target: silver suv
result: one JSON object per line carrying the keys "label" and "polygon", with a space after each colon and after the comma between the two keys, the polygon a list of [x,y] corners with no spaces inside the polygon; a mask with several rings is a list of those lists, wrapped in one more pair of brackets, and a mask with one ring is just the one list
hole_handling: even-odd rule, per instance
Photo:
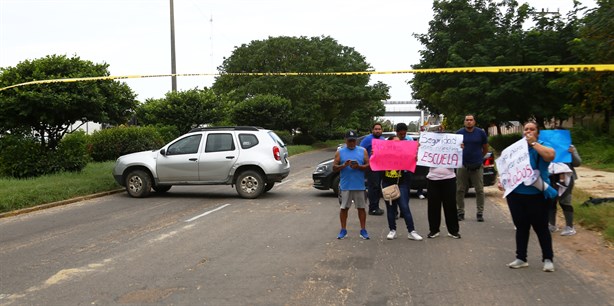
{"label": "silver suv", "polygon": [[126,189],[131,197],[147,197],[152,189],[160,193],[166,192],[174,185],[234,185],[239,195],[244,198],[255,198],[273,188],[275,182],[280,182],[289,175],[290,166],[287,149],[284,143],[273,131],[251,126],[243,127],[216,127],[198,128],[172,141],[160,149],[123,155],[117,159],[113,172],[115,180]]}

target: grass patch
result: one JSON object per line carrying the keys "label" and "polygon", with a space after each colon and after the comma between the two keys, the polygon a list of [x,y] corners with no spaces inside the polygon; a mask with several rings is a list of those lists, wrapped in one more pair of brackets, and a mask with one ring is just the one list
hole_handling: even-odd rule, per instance
{"label": "grass patch", "polygon": [[39,205],[105,191],[113,190],[119,188],[114,179],[111,173],[115,161],[107,162],[94,162],[90,163],[80,172],[65,172],[28,179],[22,179],[4,178],[0,179],[0,213]]}
{"label": "grass patch", "polygon": [[590,194],[580,189],[574,188],[572,195],[572,201],[574,208],[574,219],[586,229],[602,232],[605,239],[610,242],[614,242],[614,207],[613,203],[605,203],[600,205],[590,206],[589,207],[580,205],[589,198]]}
{"label": "grass patch", "polygon": [[589,142],[579,143],[575,145],[582,159],[583,163],[582,165],[595,169],[614,172],[614,137],[609,137],[603,136],[594,138]]}
{"label": "grass patch", "polygon": [[[112,171],[115,161],[109,161],[107,162],[91,162],[80,172],[65,172],[28,179],[0,178],[0,213],[31,207],[38,205],[64,200],[72,198],[122,188],[115,181],[112,175]],[[336,147],[341,141],[332,140],[326,142],[314,144],[313,146],[299,145],[294,145],[288,146],[290,156],[309,151],[329,147]]]}
{"label": "grass patch", "polygon": [[344,142],[343,140],[327,140],[329,141],[315,143],[312,145],[292,145],[288,146],[289,155],[291,156],[302,153],[314,150],[326,148],[331,147],[337,147],[337,145]]}

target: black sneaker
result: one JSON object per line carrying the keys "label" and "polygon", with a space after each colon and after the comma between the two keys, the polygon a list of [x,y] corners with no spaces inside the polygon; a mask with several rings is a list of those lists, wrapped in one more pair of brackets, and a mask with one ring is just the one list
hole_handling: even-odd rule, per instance
{"label": "black sneaker", "polygon": [[458,216],[458,221],[463,221],[464,219],[464,213],[459,213]]}
{"label": "black sneaker", "polygon": [[480,222],[484,222],[484,219],[482,214],[477,214],[477,221]]}
{"label": "black sneaker", "polygon": [[429,235],[428,233],[427,238],[435,238],[439,236],[440,234],[440,232],[429,232]]}
{"label": "black sneaker", "polygon": [[378,208],[379,209],[371,210],[369,211],[369,215],[383,215],[384,211],[383,210]]}

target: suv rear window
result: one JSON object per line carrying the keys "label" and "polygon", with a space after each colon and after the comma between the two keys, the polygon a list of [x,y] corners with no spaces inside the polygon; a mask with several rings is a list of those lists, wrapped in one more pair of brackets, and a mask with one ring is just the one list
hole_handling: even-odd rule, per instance
{"label": "suv rear window", "polygon": [[281,138],[272,131],[269,131],[268,133],[270,137],[282,147],[285,147],[285,144]]}
{"label": "suv rear window", "polygon": [[239,134],[239,138],[240,144],[242,149],[248,149],[257,145],[258,144],[258,140],[256,136],[252,134]]}

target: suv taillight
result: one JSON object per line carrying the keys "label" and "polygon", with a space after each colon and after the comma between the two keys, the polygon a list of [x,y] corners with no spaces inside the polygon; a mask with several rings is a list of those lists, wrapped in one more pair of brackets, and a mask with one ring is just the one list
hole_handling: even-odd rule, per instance
{"label": "suv taillight", "polygon": [[280,151],[279,147],[275,146],[273,148],[273,153],[275,160],[281,160]]}

